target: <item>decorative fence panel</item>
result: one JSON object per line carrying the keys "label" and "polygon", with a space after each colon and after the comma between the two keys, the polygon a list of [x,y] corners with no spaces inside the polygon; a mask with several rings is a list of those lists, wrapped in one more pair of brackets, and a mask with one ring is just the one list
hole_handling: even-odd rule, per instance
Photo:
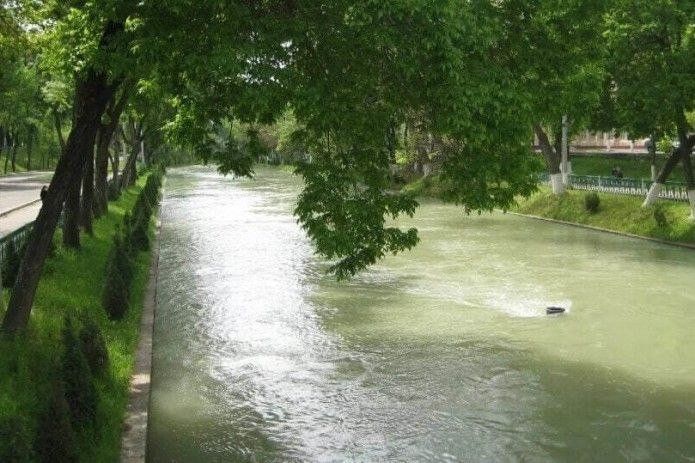
{"label": "decorative fence panel", "polygon": [[[0,237],[0,262],[4,262],[7,252],[8,245],[12,242],[18,249],[26,240],[33,227],[33,221],[32,221],[7,234],[7,235]],[[108,191],[112,188],[115,180],[112,177],[108,182]],[[58,224],[58,227],[62,227],[63,221],[63,213],[61,213]]]}
{"label": "decorative fence panel", "polygon": [[[637,196],[646,196],[653,182],[650,180],[627,178],[622,178],[599,176],[591,176],[577,175],[571,174],[569,180],[572,188],[580,190],[586,190]],[[682,182],[666,182],[663,187],[659,197],[665,199],[680,201],[688,201],[686,184]],[[550,181],[547,173],[539,175],[539,181],[544,182]]]}

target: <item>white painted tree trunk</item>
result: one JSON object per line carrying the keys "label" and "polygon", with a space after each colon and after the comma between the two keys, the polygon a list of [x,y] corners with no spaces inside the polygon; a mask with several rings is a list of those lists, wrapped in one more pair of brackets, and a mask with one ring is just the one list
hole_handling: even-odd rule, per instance
{"label": "white painted tree trunk", "polygon": [[656,165],[652,164],[651,167],[651,179],[652,181],[656,181],[657,175],[657,169]]}
{"label": "white painted tree trunk", "polygon": [[422,164],[422,168],[423,176],[425,177],[429,176],[432,172],[432,164],[430,163],[424,163]]}
{"label": "white painted tree trunk", "polygon": [[565,185],[562,178],[562,174],[559,173],[555,174],[550,174],[550,182],[553,194],[562,194],[565,190]]}
{"label": "white painted tree trunk", "polygon": [[688,190],[687,195],[688,193],[688,198],[691,210],[690,220],[691,220],[695,221],[695,190]]}
{"label": "white painted tree trunk", "polygon": [[652,184],[642,205],[642,207],[648,207],[655,203],[664,185],[656,182]]}

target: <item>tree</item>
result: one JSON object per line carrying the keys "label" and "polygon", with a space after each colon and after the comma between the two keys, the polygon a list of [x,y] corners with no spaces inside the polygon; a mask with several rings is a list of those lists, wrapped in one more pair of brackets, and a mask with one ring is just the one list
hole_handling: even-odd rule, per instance
{"label": "tree", "polygon": [[[75,87],[74,122],[41,208],[32,228],[24,258],[22,262],[3,323],[3,331],[11,333],[23,329],[28,321],[31,307],[40,275],[61,210],[69,189],[74,192],[75,185],[79,186],[86,153],[93,148],[98,123],[107,103],[115,90],[115,86],[109,79],[104,70],[94,67],[89,67],[79,71]],[[109,21],[104,25],[97,48],[106,52],[123,29],[123,24]],[[72,220],[76,217],[73,213]]]}
{"label": "tree", "polygon": [[687,119],[687,113],[695,109],[695,54],[695,6],[690,2],[679,2],[670,0],[640,1],[616,0],[609,12],[604,35],[610,55],[610,73],[613,83],[612,94],[619,124],[635,136],[673,134],[677,137],[679,145],[670,155],[662,167],[644,202],[644,207],[654,203],[663,185],[678,162],[682,163],[693,216],[695,220],[695,183],[691,163],[692,150],[695,145],[695,135],[688,134],[693,128]]}
{"label": "tree", "polygon": [[[334,260],[333,271],[340,277],[348,277],[385,255],[407,249],[418,243],[417,231],[388,224],[389,219],[413,214],[418,204],[412,197],[389,191],[389,163],[393,155],[393,131],[412,113],[422,114],[423,128],[443,144],[444,156],[442,177],[447,197],[470,211],[510,207],[516,195],[534,191],[537,163],[530,149],[531,95],[512,59],[519,46],[512,47],[506,38],[510,17],[499,2],[430,2],[426,0],[358,3],[342,0],[326,3],[287,0],[214,2],[204,0],[168,4],[130,0],[64,4],[48,1],[50,43],[56,48],[45,58],[75,79],[74,120],[47,196],[34,227],[3,324],[4,332],[16,332],[25,328],[50,237],[55,227],[62,202],[67,197],[70,243],[79,243],[73,216],[85,165],[108,105],[126,81],[155,83],[170,103],[173,112],[162,124],[167,141],[195,151],[202,159],[218,163],[221,171],[252,176],[252,162],[262,151],[258,133],[249,132],[249,151],[243,156],[231,143],[214,150],[219,127],[231,120],[254,126],[273,123],[291,106],[299,128],[293,138],[306,147],[313,160],[298,167],[306,183],[295,212],[320,253]],[[141,141],[144,119],[138,119]]]}
{"label": "tree", "polygon": [[533,115],[532,129],[542,153],[550,176],[553,193],[561,193],[565,186],[561,174],[563,117],[566,121],[565,129],[571,120],[570,129],[577,131],[586,123],[590,114],[588,109],[596,106],[601,94],[603,79],[600,26],[606,2],[578,0],[548,0],[541,2],[526,1],[518,2],[503,2],[501,6],[507,19],[504,35],[505,44],[502,52],[508,55],[509,65],[517,68],[521,82],[529,98],[527,102]]}
{"label": "tree", "polygon": [[[109,148],[112,142],[114,134],[119,125],[120,117],[124,110],[127,103],[130,89],[128,84],[124,84],[118,93],[116,93],[109,102],[106,109],[105,115],[102,119],[97,135],[95,161],[94,202],[91,208],[95,217],[99,217],[106,212],[108,200],[107,182],[108,172]],[[83,209],[89,208],[89,204],[84,204]]]}

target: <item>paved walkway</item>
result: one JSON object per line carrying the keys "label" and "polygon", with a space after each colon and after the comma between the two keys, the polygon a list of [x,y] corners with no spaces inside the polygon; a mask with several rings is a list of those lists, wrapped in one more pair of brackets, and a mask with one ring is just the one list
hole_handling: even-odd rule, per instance
{"label": "paved walkway", "polygon": [[52,172],[32,172],[5,176],[0,177],[0,237],[5,235],[22,226],[34,220],[41,206],[39,199],[41,187],[50,183]]}

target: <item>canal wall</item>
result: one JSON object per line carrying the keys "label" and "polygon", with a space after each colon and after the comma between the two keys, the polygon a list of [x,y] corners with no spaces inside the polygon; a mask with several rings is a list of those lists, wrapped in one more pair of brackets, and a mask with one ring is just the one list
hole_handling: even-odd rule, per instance
{"label": "canal wall", "polygon": [[147,437],[151,384],[153,333],[154,320],[157,297],[157,283],[159,270],[159,237],[161,226],[161,221],[157,212],[154,237],[152,244],[152,250],[149,276],[143,304],[139,335],[139,340],[129,388],[130,394],[124,420],[124,427],[121,442],[121,453],[120,462],[125,463],[141,463],[146,461]]}

